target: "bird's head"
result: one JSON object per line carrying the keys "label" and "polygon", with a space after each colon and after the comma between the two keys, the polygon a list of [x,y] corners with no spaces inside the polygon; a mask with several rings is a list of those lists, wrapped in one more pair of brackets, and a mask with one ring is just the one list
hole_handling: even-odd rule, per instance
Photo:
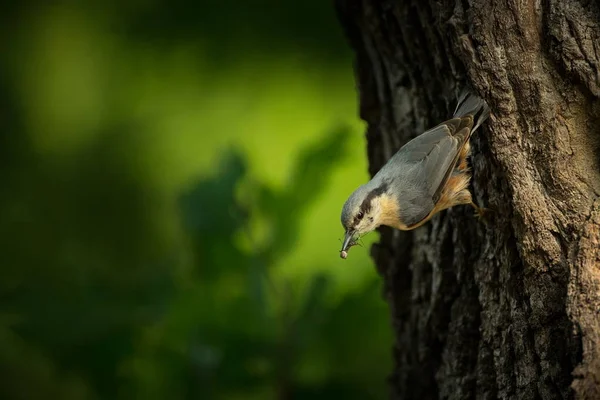
{"label": "bird's head", "polygon": [[396,202],[391,202],[391,198],[388,192],[388,185],[386,184],[375,186],[371,184],[367,184],[361,186],[353,192],[344,204],[341,215],[341,221],[345,231],[345,236],[341,250],[342,258],[349,247],[350,247],[363,235],[374,230],[379,226],[387,223],[392,214],[396,215],[397,211],[393,210],[392,206]]}

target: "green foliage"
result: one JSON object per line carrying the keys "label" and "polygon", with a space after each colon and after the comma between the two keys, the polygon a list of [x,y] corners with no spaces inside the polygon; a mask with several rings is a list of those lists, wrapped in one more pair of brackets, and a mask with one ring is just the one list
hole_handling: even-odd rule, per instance
{"label": "green foliage", "polygon": [[[233,150],[224,157],[216,175],[198,182],[181,196],[180,209],[191,252],[190,269],[177,268],[177,261],[156,262],[156,248],[141,245],[152,243],[152,205],[140,197],[144,192],[125,171],[130,170],[121,149],[128,144],[116,136],[104,137],[71,162],[46,165],[26,171],[27,181],[45,187],[45,197],[28,197],[30,186],[14,187],[2,209],[6,211],[16,202],[24,210],[19,214],[4,214],[3,231],[11,231],[14,245],[9,259],[14,262],[2,269],[3,318],[0,333],[0,362],[11,382],[0,389],[1,398],[47,398],[84,399],[107,398],[181,399],[192,398],[221,399],[238,398],[324,398],[335,394],[358,399],[382,397],[384,385],[373,386],[386,372],[387,347],[380,344],[389,340],[385,320],[378,317],[384,310],[374,285],[367,286],[362,293],[350,294],[334,304],[330,303],[331,279],[321,273],[313,276],[304,290],[289,279],[278,279],[273,266],[293,248],[298,238],[298,226],[320,194],[336,164],[343,157],[349,133],[341,129],[323,136],[324,140],[300,152],[286,187],[276,192],[254,178],[245,190],[261,195],[240,198],[238,189],[247,177],[247,164],[243,155]],[[255,214],[264,216],[271,235],[262,245],[245,252],[233,239],[240,233],[251,236],[250,221]],[[18,244],[30,237],[32,223],[50,241],[43,253],[30,252]],[[89,210],[110,207],[111,213],[89,214]],[[70,213],[77,217],[58,223],[59,218]],[[120,223],[124,215],[132,225]]]}
{"label": "green foliage", "polygon": [[192,2],[188,0],[122,2],[91,0],[83,2],[25,2],[11,4],[0,17],[0,42],[5,50],[0,55],[0,236],[3,260],[0,270],[0,366],[4,376],[0,399],[176,399],[384,398],[384,379],[390,368],[390,339],[386,306],[379,293],[380,284],[365,251],[356,251],[348,261],[338,259],[339,208],[348,192],[365,178],[364,144],[357,121],[350,63],[330,8],[315,0],[290,5],[270,0],[261,3],[267,11],[234,1]]}
{"label": "green foliage", "polygon": [[[250,398],[253,392],[260,398],[267,393],[283,395],[282,391],[296,398],[323,398],[343,387],[347,397],[361,399],[381,395],[383,387],[372,389],[370,380],[358,379],[353,382],[346,378],[370,372],[358,361],[383,356],[364,346],[369,341],[357,336],[356,332],[381,338],[381,323],[364,325],[374,308],[367,293],[373,295],[373,286],[359,296],[366,303],[355,302],[351,295],[332,308],[326,299],[331,284],[325,275],[315,275],[303,293],[294,290],[291,281],[276,282],[271,272],[278,258],[293,247],[297,236],[297,226],[319,194],[335,163],[343,154],[347,132],[339,130],[325,136],[321,143],[302,152],[285,189],[276,193],[255,180],[253,189],[261,194],[256,203],[242,206],[236,198],[236,188],[246,173],[245,159],[238,153],[231,151],[225,158],[217,175],[196,185],[184,195],[181,201],[185,225],[189,232],[197,263],[186,280],[186,290],[176,295],[168,305],[165,317],[144,331],[135,357],[129,364],[129,374],[135,384],[125,396],[151,399],[200,397],[205,398]],[[253,212],[266,215],[272,234],[264,247],[245,253],[241,252],[232,239],[238,231],[248,232],[248,221]],[[347,313],[350,303],[353,312],[361,316],[361,322],[355,324]],[[344,355],[348,363],[334,366],[334,357]],[[314,371],[323,360],[330,365],[323,371]]]}

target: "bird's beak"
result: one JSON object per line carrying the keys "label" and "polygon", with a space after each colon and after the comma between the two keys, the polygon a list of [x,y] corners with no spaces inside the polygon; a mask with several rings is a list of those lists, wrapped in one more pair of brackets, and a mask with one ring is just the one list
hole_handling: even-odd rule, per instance
{"label": "bird's beak", "polygon": [[348,248],[350,243],[353,239],[355,232],[354,230],[350,230],[350,229],[345,232],[345,236],[342,247],[341,251],[347,251]]}

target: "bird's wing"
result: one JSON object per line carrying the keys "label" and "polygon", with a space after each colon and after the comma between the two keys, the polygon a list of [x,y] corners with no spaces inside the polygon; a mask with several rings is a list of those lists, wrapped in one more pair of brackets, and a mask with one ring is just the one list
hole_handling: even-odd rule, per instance
{"label": "bird's wing", "polygon": [[396,155],[403,164],[412,165],[412,180],[424,189],[427,194],[431,196],[434,204],[438,201],[446,182],[450,176],[458,161],[461,150],[468,140],[471,132],[472,118],[468,121],[463,117],[448,120],[416,137],[402,147]]}

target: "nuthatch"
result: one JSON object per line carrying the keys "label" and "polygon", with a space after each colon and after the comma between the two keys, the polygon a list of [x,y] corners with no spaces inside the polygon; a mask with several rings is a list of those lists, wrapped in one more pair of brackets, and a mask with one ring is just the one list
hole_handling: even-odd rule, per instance
{"label": "nuthatch", "polygon": [[414,229],[424,224],[436,213],[456,205],[471,205],[480,217],[486,209],[478,207],[473,201],[468,186],[471,177],[467,163],[470,147],[469,140],[472,133],[488,118],[490,111],[485,101],[471,93],[465,91],[460,97],[452,119],[446,121],[414,138],[397,151],[371,180],[354,191],[344,204],[341,215],[341,221],[345,231],[345,236],[340,254],[341,258],[346,258],[348,249],[357,243],[358,238],[382,225],[406,231]]}

